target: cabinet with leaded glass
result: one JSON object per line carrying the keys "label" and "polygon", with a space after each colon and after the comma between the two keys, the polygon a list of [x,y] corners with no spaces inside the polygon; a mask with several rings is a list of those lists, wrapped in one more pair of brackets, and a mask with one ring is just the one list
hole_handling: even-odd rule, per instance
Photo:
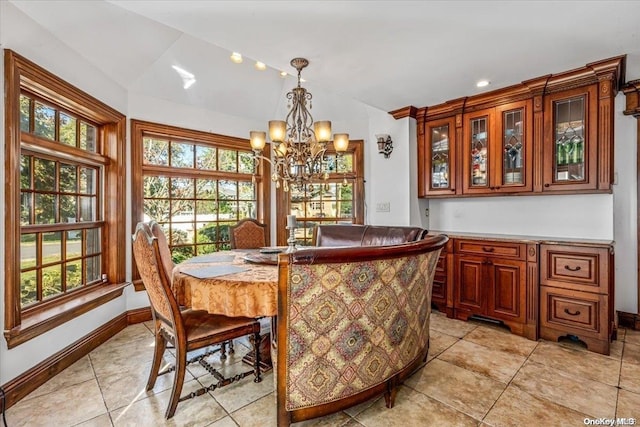
{"label": "cabinet with leaded glass", "polygon": [[421,175],[420,196],[433,195],[451,195],[456,193],[456,159],[455,118],[452,117],[443,119],[425,122],[424,129],[424,137],[420,148],[419,163],[422,163],[419,167],[423,172]]}
{"label": "cabinet with leaded glass", "polygon": [[543,191],[570,190],[594,190],[598,188],[597,172],[598,164],[598,88],[596,84],[550,94],[545,97],[545,125],[544,140]]}
{"label": "cabinet with leaded glass", "polygon": [[524,100],[465,114],[463,128],[463,194],[489,194],[532,191],[532,127],[531,100]]}

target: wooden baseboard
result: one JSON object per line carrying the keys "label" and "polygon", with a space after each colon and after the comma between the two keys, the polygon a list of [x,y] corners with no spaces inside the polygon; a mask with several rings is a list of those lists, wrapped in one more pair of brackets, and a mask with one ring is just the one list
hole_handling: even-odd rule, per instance
{"label": "wooden baseboard", "polygon": [[636,330],[640,330],[640,314],[629,313],[618,311],[618,326]]}
{"label": "wooden baseboard", "polygon": [[17,377],[2,386],[5,392],[5,409],[9,408],[37,388],[105,342],[129,325],[147,321],[152,319],[150,307],[146,307],[128,311],[116,317],[84,337],[51,356]]}
{"label": "wooden baseboard", "polygon": [[152,315],[150,306],[141,308],[130,310],[126,313],[127,317],[127,324],[130,325],[150,321],[152,320]]}

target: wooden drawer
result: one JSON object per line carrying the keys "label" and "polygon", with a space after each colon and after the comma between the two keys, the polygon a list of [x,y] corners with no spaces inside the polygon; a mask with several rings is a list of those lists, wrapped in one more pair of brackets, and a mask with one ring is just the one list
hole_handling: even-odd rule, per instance
{"label": "wooden drawer", "polygon": [[522,243],[510,242],[486,241],[482,240],[468,240],[456,239],[455,243],[456,247],[456,253],[498,257],[505,258],[524,259],[526,252],[526,244]]}
{"label": "wooden drawer", "polygon": [[605,295],[541,286],[540,291],[540,327],[542,333],[544,328],[560,329],[570,334],[607,340],[608,336],[607,320],[608,302],[608,297]]}
{"label": "wooden drawer", "polygon": [[542,244],[540,250],[540,276],[541,285],[555,286],[574,290],[607,294],[609,289],[609,248],[603,248],[554,245]]}

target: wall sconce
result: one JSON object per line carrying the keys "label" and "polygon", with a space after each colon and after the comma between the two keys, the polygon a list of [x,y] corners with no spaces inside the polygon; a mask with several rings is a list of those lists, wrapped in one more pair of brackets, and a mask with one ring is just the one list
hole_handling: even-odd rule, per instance
{"label": "wall sconce", "polygon": [[380,154],[383,154],[385,158],[389,158],[391,153],[393,150],[392,140],[390,135],[384,134],[378,134],[380,135],[375,135],[377,139],[378,150]]}

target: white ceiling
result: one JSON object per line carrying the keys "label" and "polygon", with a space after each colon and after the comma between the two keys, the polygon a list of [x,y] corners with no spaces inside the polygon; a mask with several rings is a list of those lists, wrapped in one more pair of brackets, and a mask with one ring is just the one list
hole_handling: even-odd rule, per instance
{"label": "white ceiling", "polygon": [[[635,66],[627,72],[627,79],[640,78],[640,1],[242,1],[154,1],[150,0],[36,1],[10,0],[14,5],[128,90],[243,117],[266,120],[285,102],[281,94],[295,85],[293,77],[283,79],[278,74],[279,69],[295,73],[289,62],[293,57],[300,56],[310,59],[310,66],[303,71],[304,85],[314,93],[314,108],[326,101],[313,91],[327,92],[332,112],[350,106],[339,99],[353,99],[387,112],[410,105],[420,107],[479,92],[474,83],[487,78],[491,83],[487,91],[539,76],[569,70],[602,59],[627,53],[627,63]],[[178,65],[196,76],[197,82],[189,89],[183,89],[181,78],[170,66]],[[242,53],[246,60],[238,66],[228,59],[232,50]],[[263,61],[269,68],[261,73],[252,67],[255,60]]]}

